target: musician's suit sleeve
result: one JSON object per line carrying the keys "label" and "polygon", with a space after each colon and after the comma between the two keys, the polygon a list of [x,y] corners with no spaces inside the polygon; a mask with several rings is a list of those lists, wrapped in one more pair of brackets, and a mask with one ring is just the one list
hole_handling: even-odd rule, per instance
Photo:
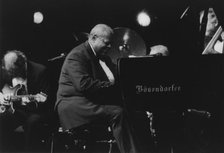
{"label": "musician's suit sleeve", "polygon": [[67,61],[67,72],[68,72],[74,86],[76,90],[79,90],[79,92],[83,93],[86,95],[95,97],[97,95],[102,94],[109,91],[112,87],[112,84],[108,81],[104,81],[94,78],[94,76],[93,76],[95,72],[92,71],[94,71],[91,67],[91,60],[89,60],[82,54],[73,54]]}

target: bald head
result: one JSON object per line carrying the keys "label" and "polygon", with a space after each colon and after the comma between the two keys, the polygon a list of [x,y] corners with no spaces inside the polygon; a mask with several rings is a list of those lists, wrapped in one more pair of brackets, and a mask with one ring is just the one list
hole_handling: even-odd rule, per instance
{"label": "bald head", "polygon": [[90,32],[90,36],[95,36],[93,35],[99,36],[103,36],[112,35],[113,33],[113,32],[112,28],[105,24],[96,24],[98,25],[94,26]]}
{"label": "bald head", "polygon": [[158,56],[160,55],[163,56],[168,56],[169,55],[169,51],[167,47],[162,45],[156,45],[154,46],[153,46],[149,49],[151,49],[150,54],[150,55],[155,56],[159,55]]}
{"label": "bald head", "polygon": [[95,53],[99,55],[105,54],[111,47],[111,43],[113,32],[112,28],[107,25],[103,24],[96,24],[98,25],[94,26],[90,33],[88,41],[90,45],[91,45],[94,50]]}
{"label": "bald head", "polygon": [[14,67],[14,63],[17,61],[18,57],[16,54],[17,53],[11,52],[10,52],[5,55],[3,61],[4,59],[3,63],[4,62],[5,69],[7,70]]}
{"label": "bald head", "polygon": [[4,69],[11,75],[15,76],[15,78],[17,74],[20,76],[24,74],[24,72],[26,69],[26,64],[27,60],[25,55],[20,51],[14,50],[10,51],[8,51],[4,56],[2,61]]}

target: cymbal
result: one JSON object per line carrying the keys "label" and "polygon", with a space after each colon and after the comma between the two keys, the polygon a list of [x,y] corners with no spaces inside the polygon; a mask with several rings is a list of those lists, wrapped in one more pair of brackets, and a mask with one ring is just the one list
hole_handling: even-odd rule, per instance
{"label": "cymbal", "polygon": [[117,64],[117,60],[120,58],[135,56],[146,56],[146,46],[144,40],[134,31],[128,28],[122,27],[112,29],[114,30],[114,34],[112,42],[112,46],[110,50],[108,51],[107,55],[110,56],[113,62],[113,63]]}

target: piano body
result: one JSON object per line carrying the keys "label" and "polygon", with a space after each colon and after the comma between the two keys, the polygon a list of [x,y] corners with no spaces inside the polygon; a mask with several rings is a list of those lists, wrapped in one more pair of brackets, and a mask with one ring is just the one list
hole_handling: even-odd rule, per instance
{"label": "piano body", "polygon": [[197,150],[202,150],[207,151],[209,150],[224,151],[223,145],[220,145],[224,137],[223,133],[224,121],[224,113],[223,109],[224,99],[224,55],[200,55],[202,56],[178,57],[173,56],[159,57],[148,57],[126,58],[122,58],[118,60],[118,68],[121,93],[125,105],[128,110],[133,110],[142,114],[146,113],[148,116],[148,120],[138,116],[134,118],[134,123],[137,124],[136,128],[141,138],[146,137],[144,142],[142,144],[149,142],[146,130],[151,133],[155,149],[164,149],[167,151],[172,150],[175,152],[182,152],[187,151],[191,152]]}
{"label": "piano body", "polygon": [[177,57],[173,56],[167,57],[149,57],[127,58],[121,58],[118,62],[119,77],[121,88],[122,97],[126,104],[126,106],[136,108],[142,110],[156,110],[165,109],[184,110],[192,108],[199,109],[204,109],[210,111],[219,110],[224,102],[224,55],[205,55],[204,56],[184,57]]}

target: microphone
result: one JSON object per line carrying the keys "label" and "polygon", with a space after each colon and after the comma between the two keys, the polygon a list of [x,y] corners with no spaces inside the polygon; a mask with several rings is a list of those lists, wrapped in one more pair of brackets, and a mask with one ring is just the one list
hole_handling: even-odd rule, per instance
{"label": "microphone", "polygon": [[63,58],[68,54],[64,53],[61,53],[60,55],[50,59],[48,59],[48,61],[52,61],[57,60]]}

